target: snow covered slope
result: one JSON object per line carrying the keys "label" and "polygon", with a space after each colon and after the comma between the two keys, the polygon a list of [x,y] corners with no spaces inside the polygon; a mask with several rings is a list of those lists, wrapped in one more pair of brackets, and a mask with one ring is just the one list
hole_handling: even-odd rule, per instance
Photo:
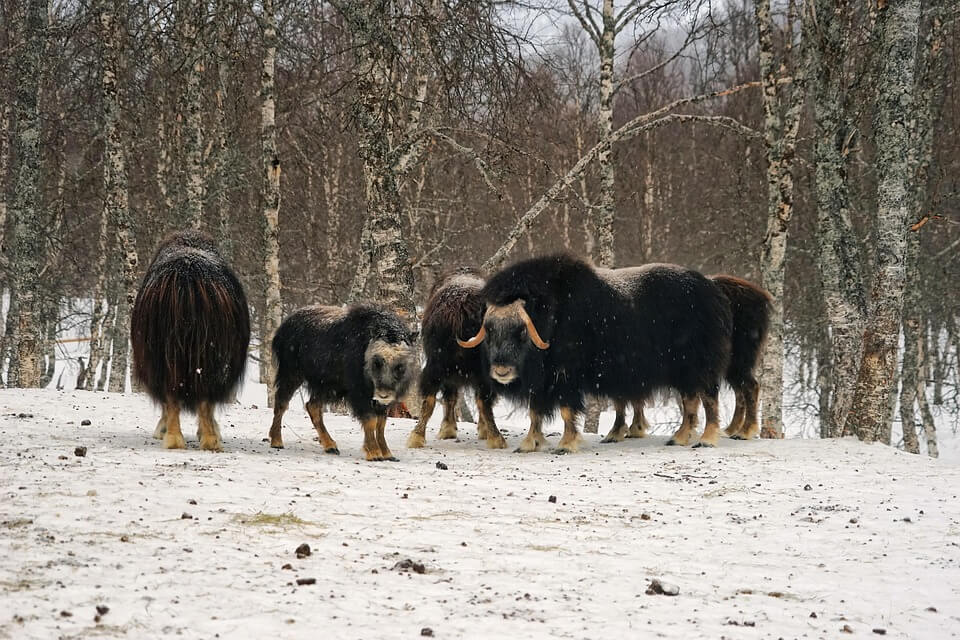
{"label": "snow covered slope", "polygon": [[[425,450],[407,450],[402,446],[412,421],[391,420],[387,436],[399,463],[366,463],[360,458],[361,429],[349,418],[328,415],[327,423],[343,455],[323,455],[303,410],[292,406],[285,423],[286,450],[273,451],[264,443],[271,412],[245,401],[223,412],[224,454],[197,451],[192,421],[183,422],[190,450],[168,451],[150,437],[159,413],[143,397],[100,393],[0,391],[0,638],[94,637],[349,638],[413,638],[429,627],[435,638],[700,638],[835,638],[845,626],[863,638],[882,628],[888,637],[945,638],[960,634],[960,467],[850,440],[723,441],[716,450],[664,447],[665,436],[605,446],[589,434],[581,454],[565,456],[488,451],[478,446],[473,425],[461,424],[461,441],[437,442],[431,427]],[[504,427],[511,446],[522,436],[523,415],[517,412]],[[654,578],[679,588],[679,596],[645,594]],[[295,548],[307,542],[312,554],[298,559]]]}

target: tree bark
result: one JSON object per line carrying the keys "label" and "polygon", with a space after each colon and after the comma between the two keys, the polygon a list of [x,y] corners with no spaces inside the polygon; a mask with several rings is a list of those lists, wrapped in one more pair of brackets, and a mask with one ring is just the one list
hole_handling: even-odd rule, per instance
{"label": "tree bark", "polygon": [[816,123],[815,157],[818,263],[830,330],[832,371],[831,414],[820,418],[827,424],[820,431],[832,437],[843,436],[859,365],[866,305],[862,281],[858,241],[849,216],[849,187],[847,179],[846,158],[853,134],[849,121],[844,64],[849,46],[850,34],[847,22],[850,9],[846,0],[815,0],[814,4],[817,20],[817,41],[813,49],[815,89],[814,108]]}
{"label": "tree bark", "polygon": [[856,435],[863,441],[890,442],[892,411],[889,400],[893,383],[906,277],[905,266],[906,242],[911,213],[909,185],[913,179],[911,157],[914,152],[911,132],[914,102],[916,54],[920,13],[920,0],[901,0],[882,7],[879,24],[881,50],[883,54],[882,71],[877,83],[877,106],[875,118],[878,181],[876,235],[876,254],[872,291],[863,342],[864,348],[851,411]]}
{"label": "tree bark", "polygon": [[183,41],[182,46],[187,59],[185,64],[187,71],[184,97],[185,109],[185,123],[187,132],[186,147],[185,203],[184,224],[196,229],[200,228],[203,216],[204,185],[203,148],[203,107],[200,87],[204,68],[203,57],[203,50],[200,44],[200,27],[206,4],[191,0],[181,0],[179,20]]}
{"label": "tree bark", "polygon": [[275,73],[276,69],[277,27],[274,0],[264,0],[259,18],[263,42],[263,55],[261,75],[261,108],[262,198],[263,205],[262,220],[264,251],[265,295],[265,308],[261,326],[261,340],[264,347],[261,352],[268,378],[265,382],[268,390],[268,406],[273,407],[275,394],[274,382],[275,370],[271,349],[267,346],[282,319],[281,283],[279,263],[279,220],[281,163],[277,148],[276,137]]}
{"label": "tree bark", "polygon": [[17,155],[19,162],[15,201],[15,232],[13,258],[13,281],[19,297],[19,311],[15,328],[17,362],[9,377],[14,387],[37,387],[41,381],[43,355],[40,317],[43,303],[43,285],[41,281],[42,259],[46,248],[45,223],[40,187],[41,171],[41,123],[38,98],[40,87],[41,62],[45,47],[48,13],[47,0],[31,0],[27,3],[23,43],[17,62],[18,80],[14,99],[17,125]]}

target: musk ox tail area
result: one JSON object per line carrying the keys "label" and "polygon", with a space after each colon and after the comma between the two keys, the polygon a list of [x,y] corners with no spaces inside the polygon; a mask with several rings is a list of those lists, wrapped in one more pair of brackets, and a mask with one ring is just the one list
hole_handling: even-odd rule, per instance
{"label": "musk ox tail area", "polygon": [[243,376],[250,333],[247,302],[240,282],[220,255],[212,239],[198,232],[188,231],[171,234],[161,243],[140,287],[131,316],[131,336],[133,352],[133,374],[156,402],[174,399],[183,408],[194,412],[200,402],[221,403],[229,400]]}
{"label": "musk ox tail area", "polygon": [[754,372],[768,334],[772,297],[766,290],[746,280],[726,275],[716,275],[710,277],[729,300],[733,321],[731,357],[726,376],[728,382],[735,388],[740,388],[747,384],[755,381]]}

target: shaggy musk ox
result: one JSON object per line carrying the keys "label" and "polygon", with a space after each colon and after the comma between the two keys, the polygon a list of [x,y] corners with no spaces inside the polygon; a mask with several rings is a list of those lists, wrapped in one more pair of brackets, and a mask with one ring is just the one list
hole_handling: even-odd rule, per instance
{"label": "shaggy musk ox", "polygon": [[161,243],[140,287],[131,315],[131,338],[133,357],[133,376],[163,409],[154,437],[163,440],[166,448],[185,448],[179,417],[181,408],[198,414],[198,438],[202,449],[218,451],[222,449],[221,433],[213,415],[214,406],[230,400],[243,375],[250,332],[247,302],[241,284],[221,256],[210,236],[193,231],[184,231],[169,235]]}
{"label": "shaggy musk ox", "polygon": [[[564,422],[564,433],[556,453],[576,452],[580,440],[575,418],[584,408],[584,394],[639,402],[657,388],[670,387],[679,390],[688,407],[702,398],[707,418],[707,428],[699,444],[712,447],[719,435],[717,390],[730,358],[731,314],[726,298],[715,284],[695,271],[674,265],[656,264],[628,269],[596,270],[580,259],[561,254],[522,261],[495,274],[481,292],[488,305],[480,332],[460,345],[469,348],[482,344],[490,365],[490,375],[500,386],[498,392],[530,405],[531,428],[517,451],[532,452],[546,442],[541,430],[543,419],[559,409]],[[688,444],[693,428],[686,418],[672,440],[678,444]]]}
{"label": "shaggy musk ox", "polygon": [[[754,374],[768,331],[772,297],[766,290],[746,280],[728,275],[714,275],[709,278],[719,287],[728,301],[732,315],[732,344],[730,360],[723,379],[734,389],[736,401],[734,414],[725,432],[732,439],[751,439],[759,433],[757,410],[759,394],[759,384]],[[616,415],[614,426],[602,442],[620,441],[625,437],[644,437],[649,426],[643,414],[643,403],[634,403],[634,416],[629,431],[625,431],[624,403],[615,401]],[[692,418],[696,422],[696,414]]]}
{"label": "shaggy musk ox", "polygon": [[478,438],[487,441],[488,448],[506,448],[506,442],[496,426],[492,410],[494,394],[481,351],[461,348],[457,343],[458,336],[472,335],[480,329],[485,307],[480,292],[485,283],[479,274],[464,267],[444,277],[432,288],[422,318],[422,337],[426,363],[421,375],[419,386],[423,399],[419,421],[407,440],[408,448],[424,447],[426,426],[434,410],[438,391],[442,391],[444,414],[439,439],[457,438],[456,408],[459,388],[469,386],[475,390],[478,413]]}
{"label": "shaggy musk ox", "polygon": [[386,442],[384,432],[388,410],[406,394],[418,368],[414,336],[396,314],[380,307],[368,305],[356,305],[345,308],[317,306],[300,309],[288,317],[276,331],[272,343],[276,366],[276,393],[274,417],[270,432],[271,447],[282,448],[282,418],[292,396],[304,382],[310,393],[306,408],[326,453],[339,454],[337,446],[324,426],[322,412],[325,403],[345,400],[364,429],[364,450],[367,461],[395,460]]}

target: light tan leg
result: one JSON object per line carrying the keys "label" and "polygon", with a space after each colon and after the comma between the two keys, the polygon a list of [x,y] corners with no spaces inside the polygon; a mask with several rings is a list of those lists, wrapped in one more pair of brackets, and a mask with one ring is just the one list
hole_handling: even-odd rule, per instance
{"label": "light tan leg", "polygon": [[186,444],[180,428],[180,408],[176,401],[168,398],[164,408],[164,414],[166,417],[166,431],[163,440],[165,448],[172,449],[186,449]]}
{"label": "light tan leg", "polygon": [[282,419],[284,414],[288,407],[288,402],[281,403],[278,399],[275,404],[273,420],[269,434],[270,440],[270,446],[273,448],[284,448],[284,444],[282,438]]}
{"label": "light tan leg", "polygon": [[383,458],[377,436],[379,419],[376,415],[372,415],[361,420],[364,436],[363,448],[367,461],[381,461]]}
{"label": "light tan leg", "polygon": [[726,435],[732,438],[738,439],[743,428],[745,419],[745,408],[744,395],[741,389],[735,389],[735,408],[733,416],[728,426],[725,430]]}
{"label": "light tan leg", "polygon": [[456,418],[456,406],[459,394],[455,391],[452,392],[444,391],[442,401],[444,414],[439,432],[437,438],[441,440],[448,439],[456,439],[458,434],[458,430]]}
{"label": "light tan leg", "polygon": [[634,414],[628,431],[626,435],[627,438],[644,438],[648,433],[650,426],[644,415],[644,401],[637,401],[633,403]]}
{"label": "light tan leg", "polygon": [[381,454],[381,459],[385,461],[396,461],[398,460],[391,452],[385,439],[385,427],[387,420],[387,415],[379,416],[376,428],[376,436]]}
{"label": "light tan leg", "polygon": [[161,417],[158,422],[153,435],[153,439],[163,440],[167,429],[167,420],[168,418],[167,405],[165,402],[162,407]]}
{"label": "light tan leg", "polygon": [[694,447],[715,447],[718,441],[720,432],[719,417],[719,404],[716,392],[712,394],[705,393],[700,395],[704,410],[706,423],[704,432],[699,441]]}
{"label": "light tan leg", "polygon": [[542,417],[531,409],[530,414],[530,425],[528,433],[514,452],[517,453],[527,453],[537,451],[541,446],[546,444],[546,439],[542,432]]}
{"label": "light tan leg", "polygon": [[332,438],[326,429],[323,420],[323,403],[312,398],[305,405],[306,410],[318,434],[320,443],[323,448],[325,453],[339,455],[339,451],[336,443]]}
{"label": "light tan leg", "polygon": [[697,394],[689,396],[682,396],[681,401],[683,416],[681,426],[667,443],[667,445],[678,445],[683,446],[688,445],[697,428],[700,399]]}
{"label": "light tan leg", "polygon": [[483,423],[486,436],[485,438],[488,448],[493,449],[503,449],[507,447],[505,439],[496,425],[492,410],[492,404],[488,401],[486,401],[478,395],[476,401],[478,413],[478,438],[479,436],[479,425]]}
{"label": "light tan leg", "polygon": [[615,420],[611,429],[607,435],[601,441],[601,443],[621,442],[626,436],[625,410],[626,404],[623,400],[614,400],[615,416]]}
{"label": "light tan leg", "polygon": [[582,443],[582,438],[577,426],[577,416],[575,411],[568,407],[561,407],[560,411],[564,424],[564,433],[558,447],[551,452],[555,454],[576,453]]}
{"label": "light tan leg", "polygon": [[736,438],[748,440],[757,437],[760,431],[760,426],[758,420],[759,383],[754,382],[748,384],[743,391],[744,405],[744,422]]}
{"label": "light tan leg", "polygon": [[198,429],[200,444],[200,448],[204,450],[215,451],[222,451],[222,442],[218,436],[213,415],[213,405],[208,402],[201,402],[197,408]]}
{"label": "light tan leg", "polygon": [[420,416],[417,424],[408,437],[406,444],[407,448],[421,448],[425,446],[425,438],[426,426],[434,411],[436,403],[436,395],[427,395],[423,400],[421,407]]}

